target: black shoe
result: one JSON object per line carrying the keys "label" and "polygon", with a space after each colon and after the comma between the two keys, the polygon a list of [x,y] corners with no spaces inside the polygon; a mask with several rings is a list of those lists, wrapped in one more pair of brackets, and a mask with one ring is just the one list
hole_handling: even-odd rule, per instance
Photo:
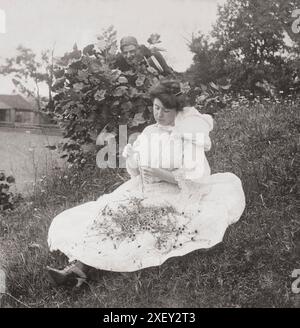
{"label": "black shoe", "polygon": [[58,270],[47,266],[47,274],[49,279],[51,283],[58,286],[62,285],[66,285],[79,287],[85,282],[87,278],[86,274],[75,265],[71,265],[62,270]]}

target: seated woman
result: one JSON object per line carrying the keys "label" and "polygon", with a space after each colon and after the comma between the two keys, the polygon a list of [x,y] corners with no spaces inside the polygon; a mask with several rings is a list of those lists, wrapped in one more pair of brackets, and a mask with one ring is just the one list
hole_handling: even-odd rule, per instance
{"label": "seated woman", "polygon": [[127,169],[132,178],[111,193],[103,195],[94,201],[83,204],[67,210],[55,217],[49,229],[48,242],[51,251],[59,250],[75,263],[63,270],[58,270],[48,267],[48,272],[53,281],[58,284],[65,283],[71,277],[87,279],[90,267],[103,270],[123,272],[135,271],[147,267],[160,265],[170,257],[181,256],[198,249],[211,247],[222,241],[226,228],[240,218],[245,206],[245,199],[240,179],[232,173],[220,173],[211,175],[205,153],[211,146],[209,134],[213,126],[213,119],[208,115],[200,114],[194,107],[184,107],[184,98],[180,91],[180,84],[176,81],[161,81],[150,92],[153,99],[153,114],[157,123],[147,127],[132,145],[127,145],[124,150]]}

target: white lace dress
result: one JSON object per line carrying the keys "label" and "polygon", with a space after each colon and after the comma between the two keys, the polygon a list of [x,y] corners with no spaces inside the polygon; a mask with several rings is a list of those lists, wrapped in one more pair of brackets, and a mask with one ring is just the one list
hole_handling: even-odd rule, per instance
{"label": "white lace dress", "polygon": [[[51,251],[59,250],[69,257],[70,261],[77,260],[99,269],[122,272],[127,272],[161,264],[171,257],[184,255],[197,249],[212,247],[221,241],[228,226],[238,220],[242,214],[245,206],[245,199],[240,179],[232,173],[220,173],[211,175],[209,166],[204,154],[210,147],[209,131],[213,128],[211,116],[199,114],[194,108],[186,108],[176,116],[175,127],[164,127],[153,125],[146,128],[133,145],[137,153],[138,171],[128,168],[131,178],[111,193],[103,195],[96,200],[66,210],[55,217],[49,229],[48,242]],[[178,183],[174,184],[154,178],[150,181],[144,182],[142,166],[145,162],[145,139],[154,137],[159,141],[162,148],[152,147],[150,154],[152,166],[168,166]],[[163,151],[170,147],[170,141],[181,140],[182,144],[172,145],[173,152]],[[201,133],[202,137],[196,139],[187,133]],[[194,157],[189,156],[193,152]],[[168,158],[169,153],[172,159]]]}

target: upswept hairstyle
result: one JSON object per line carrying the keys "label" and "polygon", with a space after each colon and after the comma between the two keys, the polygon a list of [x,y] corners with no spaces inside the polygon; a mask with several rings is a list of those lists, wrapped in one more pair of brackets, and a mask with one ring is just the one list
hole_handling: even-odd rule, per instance
{"label": "upswept hairstyle", "polygon": [[185,106],[186,102],[185,96],[183,95],[181,91],[180,84],[177,80],[161,80],[157,85],[153,86],[150,90],[150,96],[153,101],[156,98],[160,100],[164,106],[166,108],[171,109],[175,109],[177,112],[182,110]]}

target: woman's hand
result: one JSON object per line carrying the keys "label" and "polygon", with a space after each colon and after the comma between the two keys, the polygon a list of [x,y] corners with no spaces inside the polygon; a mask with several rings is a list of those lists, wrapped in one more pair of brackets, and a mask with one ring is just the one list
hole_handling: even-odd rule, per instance
{"label": "woman's hand", "polygon": [[138,167],[138,164],[136,156],[134,156],[136,152],[132,146],[131,144],[127,144],[124,148],[122,155],[122,156],[126,158],[126,166],[128,173],[132,176],[136,176],[140,174]]}
{"label": "woman's hand", "polygon": [[127,144],[124,148],[122,155],[122,156],[126,158],[126,163],[132,168],[136,169],[138,166],[137,160],[135,155],[134,157],[134,155],[136,152],[132,146],[131,144]]}
{"label": "woman's hand", "polygon": [[169,171],[164,169],[158,168],[143,167],[142,169],[143,171],[143,176],[146,182],[150,180],[150,182],[152,177],[156,177],[160,179],[161,180],[166,181],[170,183],[177,184],[177,182],[174,177],[172,173]]}
{"label": "woman's hand", "polygon": [[127,144],[124,148],[122,155],[122,156],[126,158],[126,159],[132,157],[135,152],[131,144]]}

